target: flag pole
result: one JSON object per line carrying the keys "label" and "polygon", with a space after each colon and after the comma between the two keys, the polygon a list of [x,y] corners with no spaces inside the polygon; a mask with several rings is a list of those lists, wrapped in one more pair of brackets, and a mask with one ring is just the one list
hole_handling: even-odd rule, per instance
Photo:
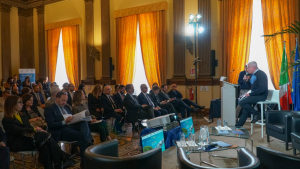
{"label": "flag pole", "polygon": [[[294,102],[292,102],[292,111],[294,111]],[[294,38],[296,39],[296,47],[298,44],[298,38]],[[293,80],[294,80],[294,79],[293,78]]]}
{"label": "flag pole", "polygon": [[[287,73],[288,75],[288,68],[287,70],[288,66],[287,60],[286,47],[286,41],[284,41],[284,50],[285,54],[286,66],[285,64],[287,71],[286,69]],[[289,94],[288,96],[289,92],[288,89],[288,85],[286,85],[287,89],[286,88],[287,94],[287,107],[288,105],[287,110],[291,109],[290,108],[289,101]],[[289,78],[288,76],[288,80],[289,82]]]}

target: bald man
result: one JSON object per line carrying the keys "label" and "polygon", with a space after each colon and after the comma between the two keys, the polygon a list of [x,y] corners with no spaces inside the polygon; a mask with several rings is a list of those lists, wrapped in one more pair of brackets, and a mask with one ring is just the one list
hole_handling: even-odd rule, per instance
{"label": "bald man", "polygon": [[242,107],[242,113],[239,120],[235,125],[236,126],[243,126],[247,119],[250,114],[254,115],[253,119],[250,123],[254,123],[259,120],[259,113],[254,109],[252,105],[255,104],[260,101],[264,101],[267,99],[268,91],[268,82],[267,75],[261,70],[257,67],[257,63],[254,61],[247,63],[247,70],[249,74],[252,74],[250,81],[251,85],[251,91],[250,93],[246,93],[244,98],[239,101],[238,105]]}

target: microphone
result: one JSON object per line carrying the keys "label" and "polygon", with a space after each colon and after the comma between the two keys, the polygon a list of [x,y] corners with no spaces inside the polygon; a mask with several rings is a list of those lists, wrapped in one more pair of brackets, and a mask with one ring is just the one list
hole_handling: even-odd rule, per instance
{"label": "microphone", "polygon": [[234,69],[230,71],[227,76],[226,79],[228,79],[229,75],[234,71],[236,71]]}

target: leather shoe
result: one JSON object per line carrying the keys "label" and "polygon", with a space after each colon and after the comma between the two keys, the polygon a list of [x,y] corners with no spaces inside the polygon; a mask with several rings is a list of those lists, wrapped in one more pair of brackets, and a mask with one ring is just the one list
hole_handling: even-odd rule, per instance
{"label": "leather shoe", "polygon": [[200,110],[205,108],[205,106],[199,106],[199,108]]}
{"label": "leather shoe", "polygon": [[252,119],[251,123],[255,123],[256,122],[259,120],[259,115],[253,115],[253,121]]}

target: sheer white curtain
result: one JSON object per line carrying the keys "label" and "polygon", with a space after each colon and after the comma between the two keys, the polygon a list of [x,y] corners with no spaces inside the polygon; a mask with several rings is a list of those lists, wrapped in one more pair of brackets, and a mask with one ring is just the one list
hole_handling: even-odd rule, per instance
{"label": "sheer white curtain", "polygon": [[59,42],[58,51],[57,62],[55,78],[55,82],[59,85],[60,89],[62,89],[62,85],[67,82],[68,83],[69,83],[66,72],[65,62],[64,55],[63,45],[62,36],[62,32],[60,32]]}
{"label": "sheer white curtain", "polygon": [[133,85],[135,89],[135,90],[134,94],[137,95],[141,92],[140,87],[141,84],[146,84],[148,88],[148,93],[150,89],[149,86],[145,73],[145,69],[144,67],[142,55],[141,49],[140,38],[139,29],[139,25],[138,23],[137,29],[136,44],[135,61],[134,77],[133,81]]}
{"label": "sheer white curtain", "polygon": [[253,0],[253,15],[251,40],[249,61],[256,61],[258,65],[258,68],[266,73],[268,78],[268,87],[271,91],[275,89],[273,84],[270,78],[270,74],[269,72],[267,58],[266,54],[264,38],[260,36],[264,34],[263,30],[262,13],[261,0]]}

